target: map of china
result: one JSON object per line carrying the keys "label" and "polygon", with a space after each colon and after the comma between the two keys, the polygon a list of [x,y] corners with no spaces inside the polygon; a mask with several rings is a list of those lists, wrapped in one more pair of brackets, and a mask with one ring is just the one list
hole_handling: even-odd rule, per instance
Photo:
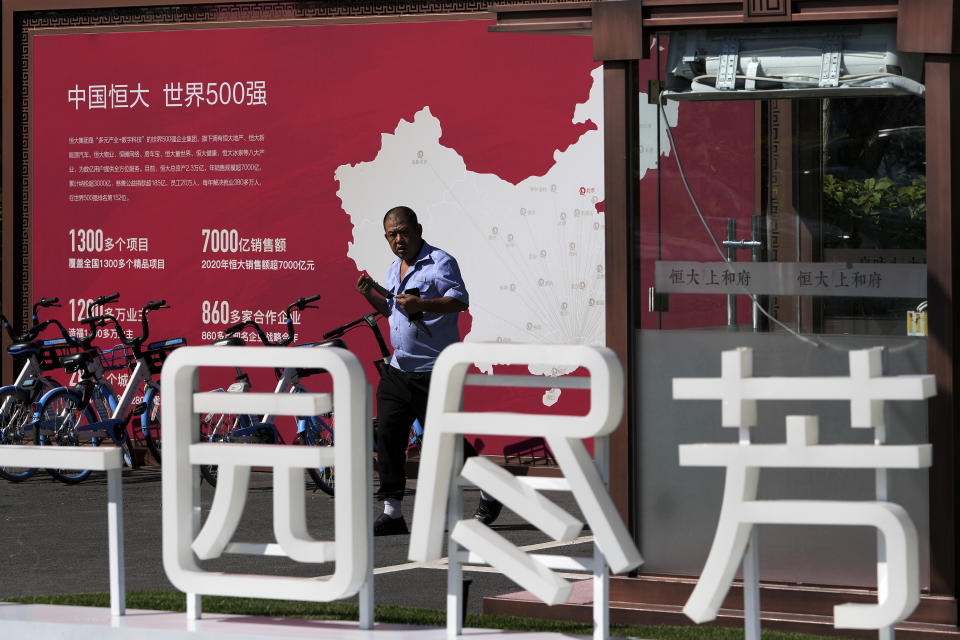
{"label": "map of china", "polygon": [[[350,216],[354,232],[347,254],[359,268],[381,279],[393,258],[382,241],[382,214],[399,202],[414,208],[423,225],[425,240],[456,257],[469,291],[472,327],[464,341],[603,345],[605,341],[604,216],[595,206],[604,200],[602,78],[599,68],[592,73],[593,83],[587,102],[575,106],[573,123],[593,122],[598,128],[587,132],[565,150],[554,151],[554,163],[544,176],[532,176],[515,185],[495,175],[470,172],[458,152],[440,144],[442,125],[426,106],[416,113],[412,123],[402,119],[393,134],[383,134],[380,151],[372,161],[338,167],[335,174],[343,210]],[[532,373],[561,374],[565,371],[536,370]],[[491,371],[490,365],[478,363],[482,370]]]}

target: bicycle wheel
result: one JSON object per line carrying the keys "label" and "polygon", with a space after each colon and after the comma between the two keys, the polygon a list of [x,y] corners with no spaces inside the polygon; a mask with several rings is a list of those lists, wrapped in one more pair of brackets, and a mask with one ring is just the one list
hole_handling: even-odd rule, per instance
{"label": "bicycle wheel", "polygon": [[[212,413],[201,416],[200,423],[200,433],[199,442],[216,442],[229,441],[230,433],[237,428],[239,421],[238,416],[232,414]],[[217,483],[217,465],[199,465],[202,476],[210,485],[215,487]]]}
{"label": "bicycle wheel", "polygon": [[[121,420],[115,420],[111,418],[117,406],[116,400],[107,389],[100,387],[95,390],[90,405],[91,409],[101,422],[102,433],[97,433],[97,438],[105,441],[109,438],[116,446],[120,447],[124,464],[130,468],[137,468],[133,437],[126,429],[126,424]],[[91,430],[85,430],[83,434],[91,434]]]}
{"label": "bicycle wheel", "polygon": [[144,401],[146,409],[140,418],[140,430],[146,445],[151,454],[159,464],[161,461],[161,411],[160,392],[156,389],[149,387],[144,396]]}
{"label": "bicycle wheel", "polygon": [[[309,446],[333,446],[333,426],[317,416],[302,419],[303,429],[297,436],[297,444]],[[335,468],[331,466],[306,469],[318,489],[331,496],[335,495]]]}
{"label": "bicycle wheel", "polygon": [[[97,446],[104,435],[91,426],[98,422],[97,415],[91,407],[81,408],[82,402],[80,395],[69,389],[63,388],[53,391],[45,397],[36,413],[34,424],[35,440],[42,445],[71,446]],[[62,469],[46,468],[47,472],[56,479],[67,484],[76,484],[86,479],[92,471],[88,469]]]}
{"label": "bicycle wheel", "polygon": [[[32,423],[33,413],[32,406],[27,396],[22,390],[14,388],[8,388],[0,391],[0,445],[13,444],[27,444],[32,442],[29,435],[29,430]],[[11,482],[19,482],[29,477],[35,472],[37,468],[5,466],[0,468],[0,476]]]}
{"label": "bicycle wheel", "polygon": [[129,444],[131,452],[136,451],[142,451],[148,448],[144,437],[141,428],[139,417],[133,417],[130,422],[127,429],[127,441]]}

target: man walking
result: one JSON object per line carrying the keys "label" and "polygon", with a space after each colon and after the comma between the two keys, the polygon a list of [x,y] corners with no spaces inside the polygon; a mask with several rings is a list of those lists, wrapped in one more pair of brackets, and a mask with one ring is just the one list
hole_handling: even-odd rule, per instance
{"label": "man walking", "polygon": [[[388,270],[385,286],[393,295],[385,300],[372,289],[373,280],[366,273],[360,276],[355,287],[377,311],[389,318],[391,344],[394,351],[389,366],[384,368],[376,393],[378,421],[376,437],[380,485],[376,496],[384,501],[384,512],[374,523],[374,536],[409,533],[400,509],[406,482],[405,464],[408,436],[411,424],[417,418],[426,430],[425,418],[430,377],[436,358],[445,347],[460,340],[457,322],[458,313],[468,308],[469,297],[456,260],[449,254],[425,242],[415,212],[408,207],[398,206],[389,210],[384,217],[384,234],[392,251],[397,257]],[[492,523],[499,515],[502,504],[482,493],[475,517],[486,524]],[[465,442],[466,456],[478,454],[469,442]]]}

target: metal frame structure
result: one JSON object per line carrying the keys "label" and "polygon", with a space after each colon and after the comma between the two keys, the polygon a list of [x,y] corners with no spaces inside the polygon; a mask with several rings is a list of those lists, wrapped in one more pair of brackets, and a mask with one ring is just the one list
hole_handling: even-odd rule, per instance
{"label": "metal frame structure", "polygon": [[122,451],[119,447],[41,447],[25,445],[6,445],[0,448],[0,466],[72,468],[107,471],[108,554],[110,589],[110,608],[112,616],[123,616],[126,610],[125,603],[126,598],[124,556],[121,470],[123,466]]}

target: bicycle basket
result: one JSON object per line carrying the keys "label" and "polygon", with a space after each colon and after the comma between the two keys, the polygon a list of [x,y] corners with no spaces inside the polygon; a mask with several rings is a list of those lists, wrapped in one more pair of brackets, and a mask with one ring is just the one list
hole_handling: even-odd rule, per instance
{"label": "bicycle basket", "polygon": [[76,350],[62,338],[13,344],[8,346],[8,353],[15,358],[28,357],[32,356],[36,358],[41,369],[46,370],[58,369],[63,367],[63,358]]}
{"label": "bicycle basket", "polygon": [[128,356],[131,350],[125,345],[119,344],[105,350],[99,350],[100,357],[103,368],[108,371],[122,369],[127,367]]}
{"label": "bicycle basket", "polygon": [[155,374],[159,374],[163,363],[170,353],[175,349],[186,344],[186,339],[181,337],[148,344],[146,350],[140,351],[151,373]]}

